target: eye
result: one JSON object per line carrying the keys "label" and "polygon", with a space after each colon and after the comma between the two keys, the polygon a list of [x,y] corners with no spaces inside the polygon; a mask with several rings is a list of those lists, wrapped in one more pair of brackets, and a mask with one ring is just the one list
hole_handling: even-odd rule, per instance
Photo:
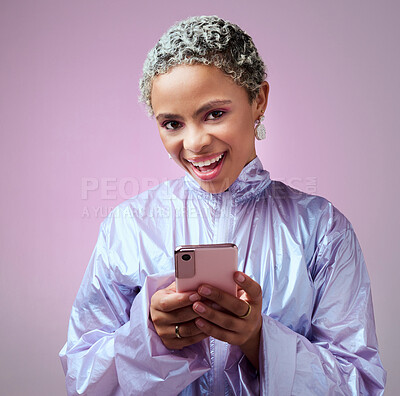
{"label": "eye", "polygon": [[181,127],[181,123],[177,121],[165,121],[162,125],[162,127],[168,130],[176,130],[180,128]]}
{"label": "eye", "polygon": [[222,117],[222,115],[226,112],[219,110],[215,110],[211,112],[206,116],[207,121],[208,120],[214,120]]}

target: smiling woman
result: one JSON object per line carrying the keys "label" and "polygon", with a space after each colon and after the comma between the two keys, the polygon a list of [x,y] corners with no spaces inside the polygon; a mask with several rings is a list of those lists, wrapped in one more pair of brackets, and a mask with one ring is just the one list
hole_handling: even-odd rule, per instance
{"label": "smiling woman", "polygon": [[[69,395],[280,395],[379,395],[383,393],[386,377],[378,352],[369,279],[358,240],[349,221],[326,199],[301,192],[271,179],[256,154],[255,140],[265,136],[262,123],[269,92],[264,65],[250,37],[237,26],[214,16],[192,17],[174,25],[148,54],[140,83],[142,100],[156,120],[161,139],[168,153],[186,172],[185,177],[164,183],[119,205],[102,223],[98,241],[73,307],[67,342],[60,354],[67,380]],[[201,284],[196,290],[177,292],[174,280],[174,251],[178,245],[236,244],[238,251],[238,270],[232,275],[237,287],[237,295],[227,293],[212,284]]]}
{"label": "smiling woman", "polygon": [[263,82],[256,98],[250,104],[246,90],[215,66],[199,65],[182,65],[172,68],[168,73],[159,75],[154,79],[151,97],[152,107],[156,117],[161,139],[166,149],[175,161],[191,175],[205,191],[212,193],[220,193],[229,187],[237,178],[244,167],[256,157],[254,129],[255,122],[264,112],[267,105],[268,83]]}

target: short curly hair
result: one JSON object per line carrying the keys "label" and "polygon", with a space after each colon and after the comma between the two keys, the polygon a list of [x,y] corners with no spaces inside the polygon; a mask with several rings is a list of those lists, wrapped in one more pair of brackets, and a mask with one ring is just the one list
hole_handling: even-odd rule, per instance
{"label": "short curly hair", "polygon": [[214,65],[232,78],[239,86],[243,86],[247,91],[250,103],[255,99],[259,91],[260,86],[267,76],[266,69],[263,61],[259,55],[251,37],[238,26],[215,16],[195,16],[176,23],[163,35],[155,46],[148,54],[143,67],[143,75],[139,82],[140,92],[139,101],[145,103],[150,116],[154,115],[151,102],[152,81],[157,75],[166,73],[174,66],[184,64],[195,64]]}

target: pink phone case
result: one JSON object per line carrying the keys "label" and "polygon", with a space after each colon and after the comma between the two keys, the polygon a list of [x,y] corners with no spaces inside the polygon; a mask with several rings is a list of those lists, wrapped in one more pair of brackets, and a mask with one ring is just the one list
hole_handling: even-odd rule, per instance
{"label": "pink phone case", "polygon": [[234,272],[237,271],[238,253],[237,245],[232,244],[212,244],[208,245],[188,245],[180,246],[175,249],[175,264],[176,290],[179,292],[195,290],[202,284],[209,284],[236,296],[237,287],[233,279]]}

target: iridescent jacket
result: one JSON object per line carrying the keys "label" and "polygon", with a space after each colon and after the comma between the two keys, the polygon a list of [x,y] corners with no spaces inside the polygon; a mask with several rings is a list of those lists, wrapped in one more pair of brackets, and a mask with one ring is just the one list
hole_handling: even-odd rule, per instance
{"label": "iridescent jacket", "polygon": [[[244,168],[227,191],[217,194],[207,193],[188,175],[180,179],[164,183],[122,203],[103,221],[97,242],[72,309],[67,342],[60,353],[69,395],[257,395],[382,395],[387,376],[378,354],[369,278],[361,249],[351,224],[330,202],[323,198],[298,191],[280,182],[272,181],[257,157]],[[181,350],[169,350],[164,346],[149,319],[150,298],[156,290],[168,286],[174,279],[174,250],[177,245],[233,242],[238,246],[239,269],[249,275],[261,285],[263,292],[263,319],[258,373],[238,347],[210,338]]]}

